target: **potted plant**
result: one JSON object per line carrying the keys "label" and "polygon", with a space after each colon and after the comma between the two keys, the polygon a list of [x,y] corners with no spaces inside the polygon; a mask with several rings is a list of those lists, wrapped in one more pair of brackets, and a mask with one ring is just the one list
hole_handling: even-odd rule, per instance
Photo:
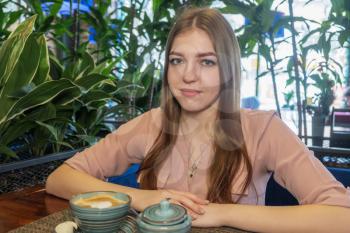
{"label": "potted plant", "polygon": [[[65,151],[76,148],[81,148],[85,144],[93,143],[94,139],[103,127],[103,116],[108,112],[105,107],[106,101],[112,99],[112,93],[105,91],[106,87],[114,84],[109,75],[111,67],[104,63],[96,66],[92,58],[87,52],[83,52],[74,64],[63,69],[53,55],[50,56],[44,33],[33,32],[36,16],[32,16],[19,25],[0,46],[0,104],[1,108],[0,115],[0,192],[9,191],[8,186],[17,186],[25,179],[31,182],[35,180],[44,180],[38,167],[45,169],[45,176],[56,167],[65,159],[77,151],[47,156],[48,154]],[[56,63],[56,70],[62,68],[55,77],[51,71]],[[33,167],[30,171],[18,170],[26,167]]]}
{"label": "potted plant", "polygon": [[318,67],[313,74],[309,75],[312,81],[311,85],[317,89],[317,93],[311,98],[311,103],[307,104],[306,108],[309,114],[311,114],[312,124],[312,129],[313,145],[318,146],[322,146],[323,143],[324,129],[326,122],[329,122],[330,110],[332,105],[335,98],[334,88],[337,83],[341,84],[339,74],[330,68],[329,63],[321,62]]}

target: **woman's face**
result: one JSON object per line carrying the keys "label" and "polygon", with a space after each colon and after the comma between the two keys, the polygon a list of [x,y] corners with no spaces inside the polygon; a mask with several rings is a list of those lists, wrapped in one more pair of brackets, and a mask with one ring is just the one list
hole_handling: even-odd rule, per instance
{"label": "woman's face", "polygon": [[212,43],[206,32],[200,29],[193,29],[181,33],[175,37],[169,55],[169,60],[167,77],[170,89],[173,95],[177,99],[183,110],[190,112],[199,112],[205,110],[211,106],[217,106],[220,87],[220,77],[217,57]]}

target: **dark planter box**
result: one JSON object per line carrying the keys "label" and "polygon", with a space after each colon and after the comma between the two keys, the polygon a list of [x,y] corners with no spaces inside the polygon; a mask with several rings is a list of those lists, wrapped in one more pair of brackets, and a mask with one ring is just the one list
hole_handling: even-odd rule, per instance
{"label": "dark planter box", "polygon": [[42,156],[36,158],[19,161],[10,163],[0,164],[0,194],[20,190],[26,187],[29,187],[37,185],[44,184],[49,174],[59,166],[67,159],[74,155],[76,153],[82,149],[75,150]]}

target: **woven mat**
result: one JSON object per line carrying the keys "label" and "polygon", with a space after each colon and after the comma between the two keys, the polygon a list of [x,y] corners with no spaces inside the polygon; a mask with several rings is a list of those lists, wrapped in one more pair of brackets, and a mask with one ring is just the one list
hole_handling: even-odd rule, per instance
{"label": "woven mat", "polygon": [[[67,209],[62,211],[55,213],[26,225],[22,227],[16,229],[9,232],[7,233],[53,233],[54,231],[55,226],[60,223],[66,221],[72,221],[73,218],[69,209]],[[244,231],[232,228],[225,227],[221,227],[219,228],[193,228],[191,229],[191,233],[247,233],[247,231]]]}
{"label": "woven mat", "polygon": [[60,223],[66,221],[70,221],[72,220],[72,216],[69,209],[65,209],[67,210],[60,211],[40,219],[24,226],[16,229],[9,232],[7,233],[53,233],[54,231],[55,226]]}

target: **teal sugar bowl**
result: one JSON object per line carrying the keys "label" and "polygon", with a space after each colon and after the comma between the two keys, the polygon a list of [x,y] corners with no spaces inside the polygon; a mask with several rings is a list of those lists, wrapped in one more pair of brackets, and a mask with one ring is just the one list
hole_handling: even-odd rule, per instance
{"label": "teal sugar bowl", "polygon": [[136,221],[137,225],[138,232],[143,233],[154,233],[158,232],[173,233],[185,233],[190,232],[191,226],[192,221],[185,208],[179,205],[170,203],[168,200],[163,200],[158,204],[147,207],[143,212],[139,214]]}

